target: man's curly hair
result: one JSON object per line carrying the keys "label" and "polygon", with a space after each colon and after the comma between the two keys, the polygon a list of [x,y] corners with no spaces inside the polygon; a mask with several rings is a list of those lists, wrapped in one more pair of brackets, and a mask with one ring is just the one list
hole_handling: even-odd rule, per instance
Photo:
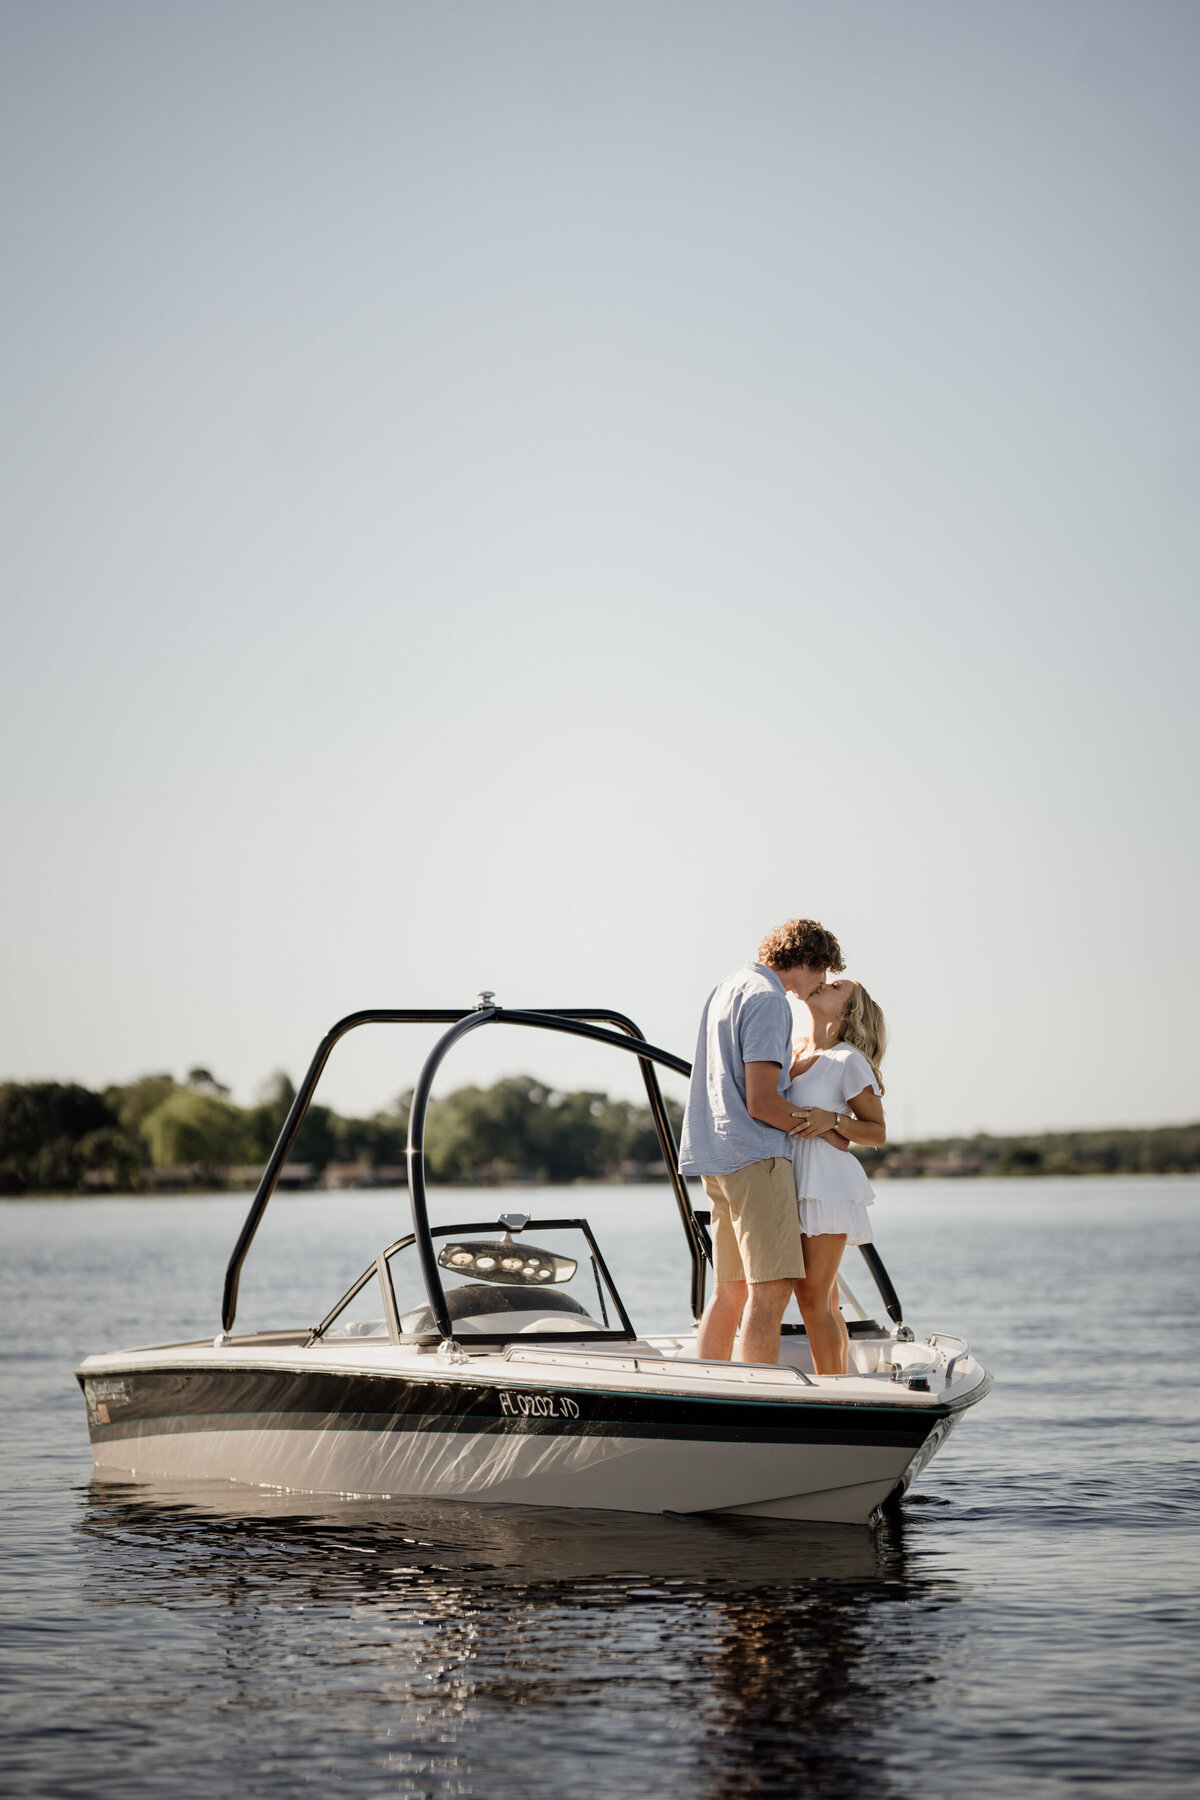
{"label": "man's curly hair", "polygon": [[790,969],[804,964],[836,973],[844,970],[845,964],[837,939],[819,923],[805,919],[794,919],[788,921],[765,937],[758,950],[758,960],[774,969]]}

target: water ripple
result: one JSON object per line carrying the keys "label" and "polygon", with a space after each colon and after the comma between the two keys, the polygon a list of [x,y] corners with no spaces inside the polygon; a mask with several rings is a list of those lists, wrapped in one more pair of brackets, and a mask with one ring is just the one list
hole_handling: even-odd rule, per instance
{"label": "water ripple", "polygon": [[[998,1387],[875,1531],[729,1519],[668,1518],[409,1503],[311,1502],[258,1490],[91,1481],[71,1361],[101,1344],[207,1329],[195,1283],[219,1285],[231,1208],[187,1208],[187,1269],[178,1266],[179,1203],[63,1203],[53,1211],[59,1254],[48,1256],[37,1207],[3,1208],[5,1303],[15,1327],[2,1458],[4,1523],[4,1791],[17,1795],[146,1800],[215,1791],[280,1800],[311,1791],[438,1800],[595,1800],[877,1796],[882,1800],[1075,1800],[1082,1787],[1118,1800],[1170,1800],[1191,1790],[1200,1753],[1194,1710],[1200,1414],[1183,1355],[1200,1258],[1179,1182],[1136,1211],[1137,1250],[1164,1271],[1159,1318],[1181,1321],[1173,1352],[1155,1378],[1113,1359],[1105,1336],[1135,1235],[1126,1191],[1109,1213],[1102,1185],[1089,1204],[1106,1232],[1084,1292],[1070,1299],[1079,1225],[1039,1215],[1033,1183],[981,1196],[913,1196],[889,1210],[887,1257],[914,1318],[951,1329],[969,1320]],[[1041,1261],[1026,1287],[998,1281],[1016,1219],[1040,1227]],[[304,1203],[294,1202],[295,1254],[334,1254]],[[289,1254],[273,1245],[271,1280],[286,1286]],[[134,1276],[138,1328],[124,1312]]]}

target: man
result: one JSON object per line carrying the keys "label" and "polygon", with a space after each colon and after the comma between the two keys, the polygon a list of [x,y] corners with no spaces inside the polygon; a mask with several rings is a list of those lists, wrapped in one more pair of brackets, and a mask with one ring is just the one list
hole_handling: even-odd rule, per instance
{"label": "man", "polygon": [[845,966],[837,939],[814,920],[791,920],[770,934],[759,948],[758,959],[718,984],[705,1003],[682,1132],[679,1168],[686,1175],[701,1175],[711,1203],[716,1284],[699,1326],[697,1356],[728,1361],[741,1320],[740,1360],[768,1364],[778,1361],[782,1318],[795,1280],[805,1274],[795,1186],[788,1137],[805,1118],[787,1099],[792,1058],[793,1019],[787,995],[805,1000]]}

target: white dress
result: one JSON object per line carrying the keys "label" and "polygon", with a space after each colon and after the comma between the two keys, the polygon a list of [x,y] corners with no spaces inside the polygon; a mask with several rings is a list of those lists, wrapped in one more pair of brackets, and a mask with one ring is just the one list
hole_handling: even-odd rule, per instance
{"label": "white dress", "polygon": [[[804,1235],[845,1234],[849,1245],[871,1242],[873,1235],[867,1210],[873,1203],[873,1191],[860,1162],[853,1156],[818,1138],[794,1138],[790,1139],[801,1225]],[[793,1105],[819,1107],[832,1112],[846,1112],[848,1102],[868,1088],[878,1095],[880,1087],[865,1055],[845,1043],[840,1043],[818,1054],[813,1066],[790,1083],[789,1098]]]}

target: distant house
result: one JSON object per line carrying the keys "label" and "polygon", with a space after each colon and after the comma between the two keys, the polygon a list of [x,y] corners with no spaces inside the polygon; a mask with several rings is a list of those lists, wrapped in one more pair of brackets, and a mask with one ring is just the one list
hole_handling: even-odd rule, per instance
{"label": "distant house", "polygon": [[[199,1165],[149,1168],[142,1171],[140,1179],[143,1190],[157,1192],[183,1192],[206,1187],[238,1189],[256,1189],[262,1176],[263,1165],[250,1165],[204,1168]],[[315,1186],[318,1170],[316,1164],[288,1162],[281,1173],[278,1186],[284,1189],[302,1189]]]}
{"label": "distant house", "polygon": [[876,1176],[891,1179],[917,1179],[924,1173],[923,1160],[910,1151],[899,1149],[889,1154],[875,1172]]}
{"label": "distant house", "polygon": [[336,1190],[404,1186],[407,1181],[407,1169],[405,1164],[375,1166],[363,1161],[330,1163],[326,1166],[321,1181],[323,1188]]}
{"label": "distant house", "polygon": [[984,1172],[985,1165],[983,1157],[972,1151],[953,1149],[939,1153],[921,1153],[911,1149],[899,1148],[889,1154],[874,1172],[875,1176],[890,1179],[913,1179],[926,1177],[947,1178],[977,1177]]}
{"label": "distant house", "polygon": [[983,1159],[976,1154],[960,1150],[952,1150],[944,1154],[929,1156],[923,1159],[922,1172],[925,1176],[950,1178],[979,1176],[983,1170]]}

